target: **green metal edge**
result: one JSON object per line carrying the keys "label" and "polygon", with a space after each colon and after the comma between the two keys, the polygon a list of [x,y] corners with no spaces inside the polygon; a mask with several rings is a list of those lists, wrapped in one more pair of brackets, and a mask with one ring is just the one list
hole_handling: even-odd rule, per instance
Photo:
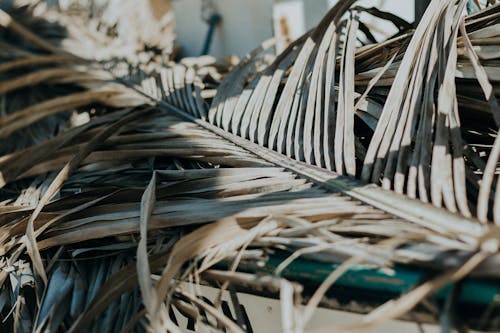
{"label": "green metal edge", "polygon": [[[409,291],[422,282],[427,274],[424,270],[406,266],[397,265],[391,268],[376,268],[365,265],[354,265],[336,281],[335,286],[346,287],[383,293],[402,294]],[[466,278],[462,284],[458,299],[459,303],[467,303],[479,305],[489,305],[493,303],[500,303],[500,281],[491,279]],[[319,285],[340,265],[319,262],[298,258],[291,263],[281,272],[281,277],[294,281],[307,281],[312,285]],[[264,266],[256,262],[246,262],[239,265],[238,270],[245,272],[275,274],[276,268],[287,258],[280,256],[271,256],[266,262]],[[452,290],[452,286],[448,285],[435,293],[436,297],[441,300],[445,299]]]}

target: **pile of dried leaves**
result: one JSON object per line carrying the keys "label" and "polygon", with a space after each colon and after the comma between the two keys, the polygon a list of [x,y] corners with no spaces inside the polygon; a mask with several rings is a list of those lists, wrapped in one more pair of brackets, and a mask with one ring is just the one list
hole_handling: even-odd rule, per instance
{"label": "pile of dried leaves", "polygon": [[[357,331],[406,314],[420,304],[433,320],[441,316],[428,298],[447,285],[470,276],[498,281],[500,202],[498,190],[500,143],[498,136],[500,6],[494,3],[466,16],[467,0],[433,0],[416,29],[394,15],[355,6],[355,0],[340,1],[315,28],[269,62],[272,42],[264,43],[228,72],[228,65],[209,58],[189,59],[179,63],[138,60],[134,65],[121,60],[98,62],[56,44],[58,27],[39,18],[12,15],[0,10],[0,275],[1,331],[78,332],[180,331],[168,312],[173,307],[200,319],[206,325],[238,332],[244,331],[219,308],[198,297],[196,288],[186,288],[181,281],[209,282],[223,289],[234,286],[280,293],[284,332],[302,332],[329,289],[355,265],[372,268],[417,267],[427,272],[414,288],[380,305],[359,322],[342,328],[333,323],[322,331]],[[303,292],[299,282],[286,277],[287,267],[300,258],[337,265],[320,284]],[[387,40],[377,41],[359,18],[362,11],[394,23],[401,32]],[[482,317],[459,322],[444,316],[446,325],[498,328],[498,310],[492,304]],[[279,254],[288,258],[264,275],[239,269],[256,263],[269,268],[269,260]],[[307,306],[298,307],[302,295]]]}

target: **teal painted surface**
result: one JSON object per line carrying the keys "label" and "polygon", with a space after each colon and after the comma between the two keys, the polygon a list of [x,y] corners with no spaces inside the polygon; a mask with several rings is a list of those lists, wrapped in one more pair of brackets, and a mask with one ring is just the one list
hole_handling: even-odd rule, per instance
{"label": "teal painted surface", "polygon": [[[500,304],[500,286],[499,281],[470,279],[466,279],[463,283],[461,292],[459,296],[459,302],[468,303],[479,304],[483,304],[483,305],[495,303]],[[452,286],[448,285],[437,292],[436,295],[439,299],[443,299],[448,295],[451,290]]]}
{"label": "teal painted surface", "polygon": [[471,0],[469,0],[467,4],[467,11],[469,15],[470,15],[478,11],[479,11],[479,9],[475,3]]}
{"label": "teal painted surface", "polygon": [[[407,267],[397,266],[391,269],[383,269],[360,265],[354,265],[334,284],[338,286],[367,290],[374,292],[400,294],[407,292],[416,286],[422,281],[424,281],[425,271]],[[459,296],[459,302],[485,305],[495,303],[500,303],[500,281],[496,280],[477,279],[472,278],[463,280],[461,292]],[[324,281],[332,271],[340,265],[328,264],[307,260],[297,259],[290,264],[287,268],[283,270],[281,276],[291,280],[309,281],[311,285],[317,285]],[[270,258],[263,267],[253,263],[240,264],[239,270],[256,273],[265,273],[274,274],[277,267],[285,259],[278,256]],[[447,297],[452,289],[452,285],[448,285],[437,292],[435,296],[439,299],[443,299]]]}

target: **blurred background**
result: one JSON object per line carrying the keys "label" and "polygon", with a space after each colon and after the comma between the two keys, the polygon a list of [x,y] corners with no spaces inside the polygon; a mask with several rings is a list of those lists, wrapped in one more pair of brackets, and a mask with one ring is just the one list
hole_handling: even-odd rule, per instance
{"label": "blurred background", "polygon": [[[233,54],[244,55],[261,42],[274,36],[281,38],[283,47],[287,40],[293,40],[316,25],[329,9],[337,0],[207,0],[173,0],[172,5],[176,20],[176,26],[177,40],[182,49],[183,55],[188,56],[200,55],[210,20],[210,16],[217,12],[221,18],[214,31],[210,49],[210,53],[216,56],[223,56]],[[376,7],[381,10],[396,13],[401,17],[409,22],[414,22],[414,9],[413,2],[396,0],[364,0],[359,2],[359,6],[368,7]],[[363,17],[363,21],[376,27],[379,32],[379,38],[386,37],[398,31],[389,22],[370,17]]]}
{"label": "blurred background", "polygon": [[[277,37],[277,52],[281,51],[289,43],[317,24],[336,0],[146,0],[142,1],[132,0],[0,0],[0,7],[5,9],[14,5],[34,8],[34,13],[56,21],[67,28],[72,36],[77,39],[78,53],[85,57],[101,59],[108,59],[114,56],[132,55],[142,51],[168,54],[170,59],[197,56],[209,54],[219,58],[230,55],[242,56],[267,39]],[[384,0],[361,0],[358,5],[364,7],[375,7],[380,10],[395,14],[409,22],[414,22],[414,1]],[[398,31],[391,23],[363,13],[362,21],[373,31],[378,40],[383,40]],[[97,42],[103,46],[97,50],[92,46]],[[71,45],[65,45],[65,49],[72,49]],[[88,49],[82,49],[82,45],[89,45]],[[427,0],[416,1],[425,4]]]}

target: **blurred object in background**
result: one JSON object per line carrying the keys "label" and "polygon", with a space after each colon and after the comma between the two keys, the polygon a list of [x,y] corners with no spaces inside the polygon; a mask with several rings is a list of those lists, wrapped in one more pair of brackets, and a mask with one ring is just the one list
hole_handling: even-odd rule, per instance
{"label": "blurred object in background", "polygon": [[[210,48],[210,54],[217,57],[233,54],[244,55],[256,46],[273,35],[272,26],[272,10],[273,0],[214,0],[213,4],[222,18],[221,22],[216,26]],[[203,0],[174,0],[172,4],[176,19],[176,33],[182,56],[198,56],[205,43],[209,26],[205,21],[203,13]]]}
{"label": "blurred object in background", "polygon": [[[216,25],[210,47],[210,54],[219,57],[229,55],[235,55],[242,56],[246,54],[263,41],[274,36],[278,37],[278,52],[282,50],[288,37],[289,43],[304,33],[308,29],[316,25],[318,21],[324,14],[328,8],[326,0],[318,0],[305,2],[301,0],[213,0],[209,3],[215,7],[222,20]],[[181,56],[197,56],[206,42],[207,32],[209,28],[204,10],[204,2],[200,0],[176,0],[171,3],[175,14],[178,19],[176,24],[176,32],[181,49]],[[188,17],[191,19],[179,19]]]}
{"label": "blurred object in background", "polygon": [[[233,54],[243,56],[263,41],[273,37],[277,37],[277,49],[279,53],[289,43],[317,24],[327,11],[338,0],[211,0],[210,5],[214,7],[221,20],[215,26],[209,47],[211,55],[219,57]],[[176,31],[181,56],[198,56],[206,43],[210,24],[204,14],[203,0],[173,0],[172,7],[176,18]],[[358,6],[373,7],[396,14],[408,22],[414,22],[414,7],[405,2],[394,0],[363,0],[358,2]],[[379,40],[385,39],[398,31],[392,24],[363,13],[363,21],[373,29],[375,37]]]}
{"label": "blurred object in background", "polygon": [[300,0],[295,0],[291,1],[277,1],[273,7],[273,23],[274,35],[276,39],[276,52],[280,53],[292,42],[305,33],[306,29],[305,30],[304,3]]}
{"label": "blurred object in background", "polygon": [[137,64],[157,55],[167,58],[174,52],[175,30],[175,23],[169,0],[149,0],[139,2],[135,0],[13,0],[14,4],[18,6],[26,5],[33,8],[34,14],[38,16],[42,15],[47,19],[68,28],[69,38],[62,42],[63,47],[67,50],[83,57],[101,60],[108,60],[114,58],[125,58],[133,64]]}

